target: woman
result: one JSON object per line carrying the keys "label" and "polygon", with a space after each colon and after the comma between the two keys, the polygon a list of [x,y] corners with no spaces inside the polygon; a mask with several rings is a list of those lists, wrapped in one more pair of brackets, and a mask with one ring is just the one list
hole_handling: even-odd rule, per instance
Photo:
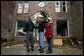
{"label": "woman", "polygon": [[48,45],[47,55],[49,53],[52,53],[52,43],[53,31],[53,22],[49,19],[47,19],[47,22],[45,28],[45,35]]}

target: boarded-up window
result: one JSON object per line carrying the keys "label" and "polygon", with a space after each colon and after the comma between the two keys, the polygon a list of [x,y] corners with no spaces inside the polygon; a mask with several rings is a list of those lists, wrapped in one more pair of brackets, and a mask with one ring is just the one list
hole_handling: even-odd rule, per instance
{"label": "boarded-up window", "polygon": [[28,13],[28,11],[29,3],[24,3],[24,13]]}
{"label": "boarded-up window", "polygon": [[29,3],[27,2],[22,2],[18,3],[18,9],[17,13],[28,13],[28,11]]}
{"label": "boarded-up window", "polygon": [[18,9],[17,13],[22,13],[23,7],[23,3],[18,3]]}

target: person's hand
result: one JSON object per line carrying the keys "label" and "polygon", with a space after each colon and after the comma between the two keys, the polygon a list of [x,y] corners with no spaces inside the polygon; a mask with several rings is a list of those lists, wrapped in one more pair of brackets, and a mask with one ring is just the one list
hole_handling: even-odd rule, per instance
{"label": "person's hand", "polygon": [[49,37],[54,37],[51,35],[49,35]]}

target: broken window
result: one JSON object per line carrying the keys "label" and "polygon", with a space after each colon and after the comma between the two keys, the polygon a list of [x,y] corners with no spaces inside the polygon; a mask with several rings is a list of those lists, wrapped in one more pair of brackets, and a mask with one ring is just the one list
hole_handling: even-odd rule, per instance
{"label": "broken window", "polygon": [[67,12],[67,1],[63,1],[63,5],[62,6],[63,12]]}
{"label": "broken window", "polygon": [[68,29],[67,24],[67,20],[57,20],[57,35],[60,36],[58,35],[63,36],[68,36]]}
{"label": "broken window", "polygon": [[28,13],[29,3],[27,2],[23,2],[25,3],[21,2],[19,3],[18,4],[18,9],[17,13]]}
{"label": "broken window", "polygon": [[23,31],[24,26],[25,22],[26,21],[20,21],[22,20],[16,22],[15,36],[25,36],[26,33],[24,32]]}
{"label": "broken window", "polygon": [[60,12],[60,1],[56,1],[55,4],[55,12]]}
{"label": "broken window", "polygon": [[63,5],[65,5],[65,1],[63,1]]}
{"label": "broken window", "polygon": [[63,7],[63,11],[66,11],[66,9],[67,8]]}

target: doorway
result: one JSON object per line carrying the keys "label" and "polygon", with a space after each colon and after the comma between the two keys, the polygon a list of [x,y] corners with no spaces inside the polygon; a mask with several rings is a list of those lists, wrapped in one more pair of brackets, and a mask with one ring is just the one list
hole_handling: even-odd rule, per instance
{"label": "doorway", "polygon": [[69,31],[68,33],[69,29],[69,25],[67,20],[57,20],[57,36],[64,36],[68,37],[69,35]]}

